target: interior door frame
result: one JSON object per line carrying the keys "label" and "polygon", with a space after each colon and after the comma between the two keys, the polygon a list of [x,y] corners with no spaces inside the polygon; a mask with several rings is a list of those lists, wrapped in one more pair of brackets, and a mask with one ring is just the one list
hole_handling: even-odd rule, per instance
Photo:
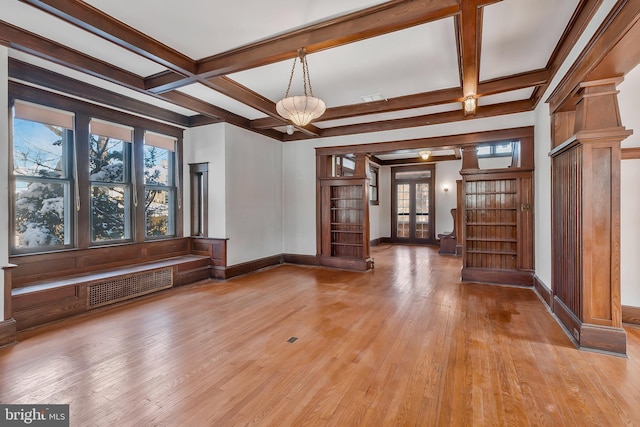
{"label": "interior door frame", "polygon": [[[391,242],[396,243],[419,244],[436,244],[435,228],[436,204],[435,196],[436,174],[436,164],[429,164],[391,167]],[[397,211],[397,183],[415,181],[415,183],[426,180],[422,179],[410,180],[396,180],[396,172],[404,172],[425,171],[427,170],[431,171],[431,177],[427,179],[430,185],[429,192],[429,239],[399,238],[397,235],[396,217]],[[414,205],[413,199],[411,204]]]}

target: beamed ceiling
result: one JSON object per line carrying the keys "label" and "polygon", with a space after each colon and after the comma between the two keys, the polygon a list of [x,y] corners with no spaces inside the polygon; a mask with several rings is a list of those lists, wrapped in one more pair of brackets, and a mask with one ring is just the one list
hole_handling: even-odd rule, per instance
{"label": "beamed ceiling", "polygon": [[[347,0],[248,0],[238,1],[206,0],[86,0],[0,0],[0,42],[9,47],[11,81],[44,87],[185,127],[192,127],[224,121],[284,141],[391,130],[530,111],[535,108],[553,76],[603,0]],[[286,121],[276,114],[275,103],[284,95],[297,49],[306,48],[314,94],[325,101],[328,109],[321,119],[287,136]],[[476,95],[479,101],[475,115],[465,115],[461,103],[465,95]],[[300,74],[293,76],[292,95],[302,91]],[[368,96],[376,96],[379,100],[365,102]]]}

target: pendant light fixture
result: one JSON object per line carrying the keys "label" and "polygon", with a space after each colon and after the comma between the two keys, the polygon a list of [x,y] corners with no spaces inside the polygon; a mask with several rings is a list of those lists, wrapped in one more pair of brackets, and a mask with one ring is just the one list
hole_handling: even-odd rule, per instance
{"label": "pendant light fixture", "polygon": [[[284,98],[277,102],[276,109],[279,115],[298,126],[305,126],[322,115],[325,111],[326,107],[324,101],[318,98],[314,97],[311,84],[306,57],[306,50],[302,48],[298,50],[298,57],[294,60],[288,85]],[[304,95],[294,96],[289,96],[297,59],[299,58],[302,66],[303,78]]]}

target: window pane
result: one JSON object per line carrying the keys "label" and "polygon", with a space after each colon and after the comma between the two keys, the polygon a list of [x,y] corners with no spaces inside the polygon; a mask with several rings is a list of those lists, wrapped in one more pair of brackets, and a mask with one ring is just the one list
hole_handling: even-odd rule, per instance
{"label": "window pane", "polygon": [[69,243],[70,239],[69,233],[67,208],[69,197],[68,183],[59,183],[36,181],[28,182],[17,179],[15,197],[15,248],[30,248],[62,246]]}
{"label": "window pane", "polygon": [[397,180],[404,179],[413,179],[430,178],[431,176],[431,170],[417,170],[419,171],[415,171],[397,172],[395,173],[395,177]]}
{"label": "window pane", "polygon": [[100,136],[91,134],[90,139],[90,181],[113,182],[125,182],[125,165],[124,160],[126,143],[121,140],[113,138]]}
{"label": "window pane", "polygon": [[174,234],[173,213],[173,192],[169,190],[159,189],[147,189],[145,192],[145,198],[146,236],[166,236]]}
{"label": "window pane", "polygon": [[14,171],[15,175],[55,178],[66,177],[65,153],[66,141],[71,141],[72,131],[56,126],[15,118],[13,132],[13,145]]}
{"label": "window pane", "polygon": [[483,146],[478,146],[477,151],[477,156],[489,156],[492,154],[491,151],[491,146],[489,145],[485,145]]}
{"label": "window pane", "polygon": [[91,186],[91,208],[92,242],[100,241],[119,240],[130,238],[129,215],[129,193],[127,188],[123,186]]}
{"label": "window pane", "polygon": [[173,152],[166,149],[160,148],[153,146],[145,145],[144,150],[144,163],[145,167],[144,174],[144,178],[145,184],[164,185],[172,185],[172,167],[171,163],[173,158]]}
{"label": "window pane", "polygon": [[503,155],[506,154],[511,154],[512,152],[512,144],[513,143],[509,142],[508,143],[504,143],[498,144],[495,145],[495,154]]}

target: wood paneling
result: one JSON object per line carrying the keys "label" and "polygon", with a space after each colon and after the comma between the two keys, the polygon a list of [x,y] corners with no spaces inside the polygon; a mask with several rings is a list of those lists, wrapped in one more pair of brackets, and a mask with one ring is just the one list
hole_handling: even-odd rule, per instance
{"label": "wood paneling", "polygon": [[16,323],[14,319],[7,319],[9,320],[0,321],[0,348],[15,343],[16,339]]}
{"label": "wood paneling", "polygon": [[622,321],[625,323],[640,325],[640,307],[627,306],[623,305],[622,308]]}
{"label": "wood paneling", "polygon": [[534,289],[542,300],[545,302],[550,310],[553,311],[553,294],[551,290],[539,279],[537,275],[534,275],[533,280]]}
{"label": "wood paneling", "polygon": [[73,250],[43,254],[10,256],[10,262],[17,265],[12,274],[13,289],[44,280],[51,280],[62,277],[135,264],[189,254],[189,238],[181,238],[141,243],[137,243],[79,250]]}
{"label": "wood paneling", "polygon": [[574,135],[564,142],[554,141],[555,148],[551,151],[552,166],[552,270],[555,312],[581,347],[625,354],[625,334],[622,325],[620,286],[620,167],[621,153],[620,142],[630,134],[621,124],[615,88],[618,79],[607,79],[602,81],[581,83],[577,92],[579,99],[575,114]]}

